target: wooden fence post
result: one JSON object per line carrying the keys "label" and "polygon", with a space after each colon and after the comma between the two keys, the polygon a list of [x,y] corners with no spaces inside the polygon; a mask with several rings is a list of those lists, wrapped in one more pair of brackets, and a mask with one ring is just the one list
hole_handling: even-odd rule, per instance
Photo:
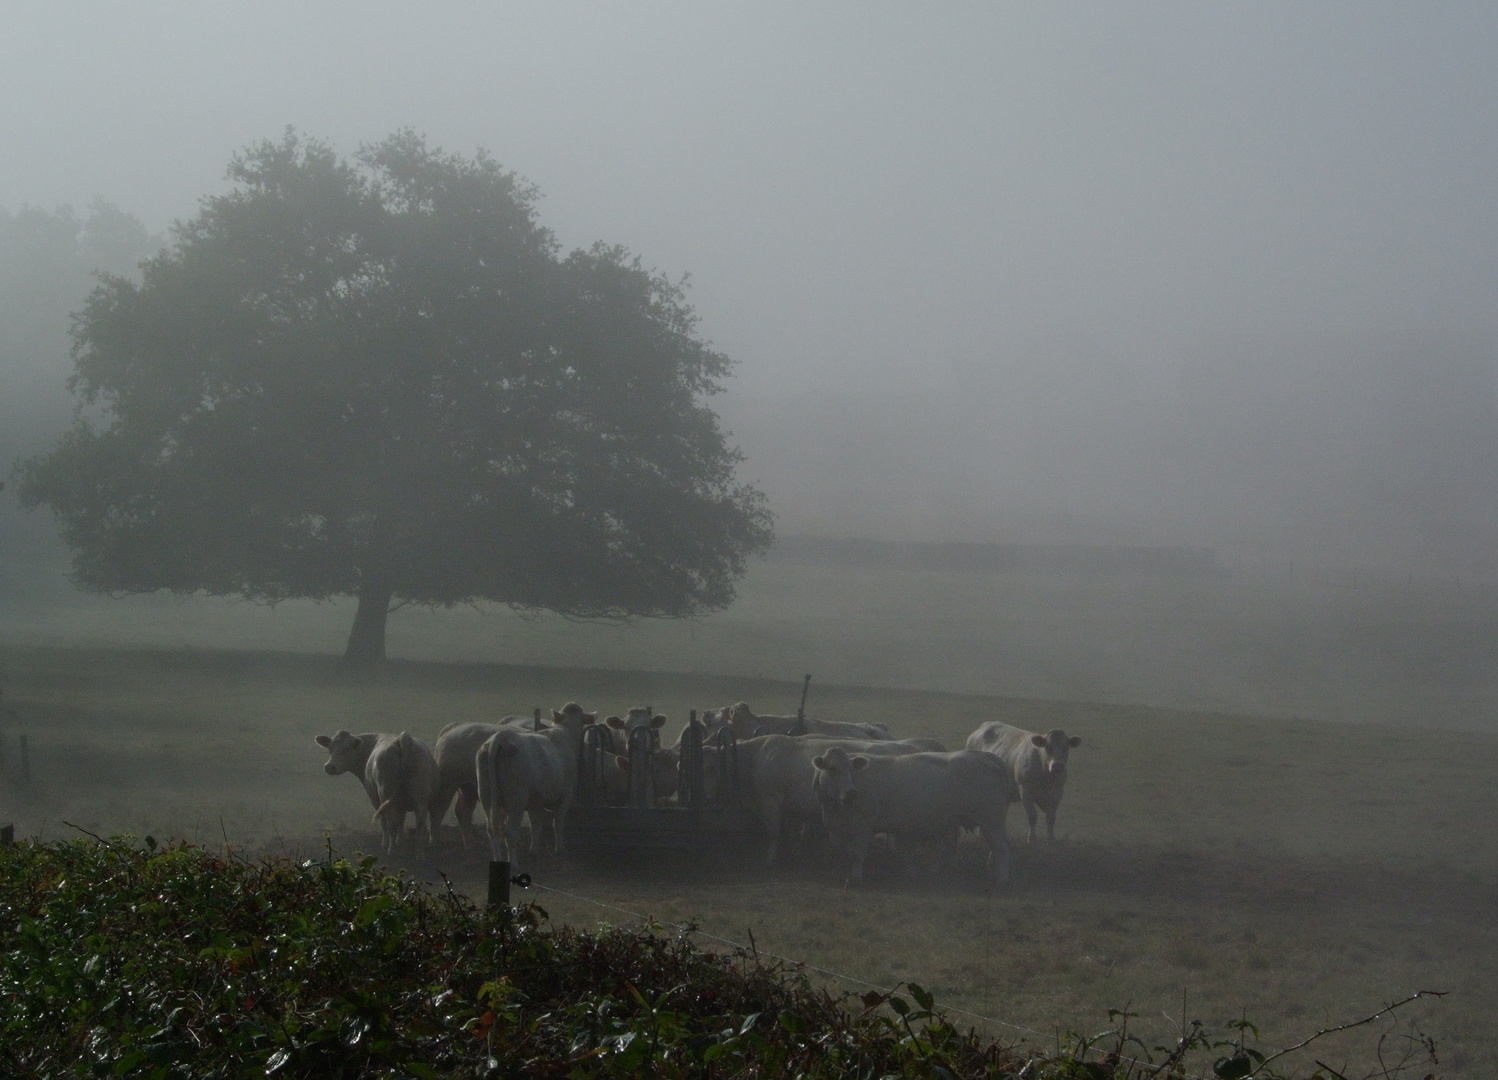
{"label": "wooden fence post", "polygon": [[488,865],[488,878],[487,907],[492,909],[510,904],[510,863],[506,861],[490,861]]}
{"label": "wooden fence post", "polygon": [[15,827],[13,823],[8,823],[0,827],[0,846],[10,846],[14,844],[14,839]]}

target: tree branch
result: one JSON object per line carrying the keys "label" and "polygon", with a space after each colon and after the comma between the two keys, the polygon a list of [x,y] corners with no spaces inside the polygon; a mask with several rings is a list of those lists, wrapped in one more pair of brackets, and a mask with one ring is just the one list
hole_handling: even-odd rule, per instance
{"label": "tree branch", "polygon": [[1324,1036],[1344,1031],[1369,1024],[1390,1013],[1422,997],[1445,997],[1449,992],[1444,991],[1418,991],[1402,999],[1387,1005],[1367,1017],[1337,1026],[1320,1030],[1295,1045],[1283,1049],[1267,1057],[1261,1062],[1244,1079],[1249,1080],[1277,1059],[1305,1047]]}

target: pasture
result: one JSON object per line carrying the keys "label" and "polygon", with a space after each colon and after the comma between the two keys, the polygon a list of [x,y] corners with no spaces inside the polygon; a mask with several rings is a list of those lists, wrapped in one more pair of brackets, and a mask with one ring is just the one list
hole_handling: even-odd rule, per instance
{"label": "pasture", "polygon": [[[884,721],[896,735],[930,734],[956,747],[981,720],[998,719],[1040,731],[1056,725],[1083,736],[1059,819],[1057,848],[1017,846],[1014,886],[997,896],[984,890],[975,862],[950,879],[909,881],[873,866],[868,886],[850,891],[825,859],[764,871],[751,855],[706,866],[545,864],[539,883],[624,909],[605,909],[553,891],[536,895],[555,921],[629,923],[629,911],[699,924],[702,930],[882,985],[912,978],[933,988],[942,1003],[1044,1032],[1104,1029],[1108,1007],[1130,1005],[1147,1042],[1171,1039],[1185,1011],[1218,1027],[1246,1011],[1275,1046],[1419,988],[1452,990],[1445,1002],[1416,1006],[1422,1025],[1439,1040],[1447,1076],[1481,1075],[1498,1050],[1492,1017],[1498,1014],[1498,854],[1498,738],[1489,733],[1274,719],[1153,708],[815,684],[812,702],[819,717]],[[402,661],[375,675],[352,676],[330,657],[269,653],[56,647],[10,642],[0,646],[6,698],[31,742],[31,791],[0,788],[0,816],[24,833],[54,838],[76,827],[273,851],[378,847],[365,797],[350,777],[327,778],[312,736],[337,730],[409,730],[428,739],[445,723],[577,701],[610,712],[648,701],[671,717],[668,740],[689,709],[745,699],[766,711],[793,711],[799,684],[723,676]],[[484,848],[460,849],[449,831],[433,857],[402,863],[424,881],[444,871],[460,888],[481,889]],[[4,721],[6,769],[15,768],[17,720]],[[1319,1054],[1353,1053],[1371,1040],[1347,1037]],[[1010,835],[1022,835],[1018,809],[1010,812]]]}
{"label": "pasture", "polygon": [[[794,564],[761,559],[752,564],[732,608],[704,619],[588,624],[485,606],[433,611],[409,606],[391,615],[390,654],[408,659],[698,673],[790,680],[809,670],[822,683],[1163,707],[1191,711],[1498,731],[1498,589],[1491,585],[1264,566],[1230,574],[1185,576],[988,573]],[[61,562],[0,564],[0,641],[327,653],[343,649],[354,605],[291,600],[273,607],[229,600],[155,595],[109,598],[79,594],[66,584]]]}

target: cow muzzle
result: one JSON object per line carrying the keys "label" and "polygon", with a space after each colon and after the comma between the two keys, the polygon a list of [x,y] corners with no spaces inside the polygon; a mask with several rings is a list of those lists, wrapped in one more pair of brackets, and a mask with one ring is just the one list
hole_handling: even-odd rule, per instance
{"label": "cow muzzle", "polygon": [[336,776],[340,772],[333,762],[330,761],[324,764],[324,769],[327,774],[331,776]]}

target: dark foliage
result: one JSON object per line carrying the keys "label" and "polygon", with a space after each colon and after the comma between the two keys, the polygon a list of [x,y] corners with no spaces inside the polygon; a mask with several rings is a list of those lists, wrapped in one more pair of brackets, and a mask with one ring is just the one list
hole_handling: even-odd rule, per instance
{"label": "dark foliage", "polygon": [[[905,995],[830,996],[801,974],[744,952],[701,951],[685,936],[646,931],[548,929],[537,906],[482,912],[464,898],[383,873],[373,859],[246,862],[185,845],[163,849],[120,839],[0,847],[0,1075],[175,1079],[243,1076],[302,1077],[874,1077],[1182,1078],[1188,1055],[1206,1056],[1212,1076],[1277,1078],[1244,1039],[1254,1030],[1245,1020],[1229,1040],[1211,1040],[1196,1024],[1151,1064],[1144,1045],[1127,1034],[1129,1013],[1116,1012],[1117,1029],[1034,1056],[955,1029],[924,989],[911,983]],[[1387,1076],[1402,1075],[1434,1048],[1423,1038]]]}
{"label": "dark foliage", "polygon": [[801,976],[737,955],[703,952],[683,938],[621,931],[542,930],[537,908],[485,915],[458,897],[434,895],[406,879],[383,875],[371,860],[244,863],[185,846],[159,850],[118,841],[20,845],[0,850],[0,1060],[5,1075],[91,1075],[165,1078],[245,1075],[250,1069],[285,1077],[666,1075],[941,1075],[979,1075],[1007,1059],[1003,1050],[959,1033],[925,1009],[899,1017],[818,992]]}

